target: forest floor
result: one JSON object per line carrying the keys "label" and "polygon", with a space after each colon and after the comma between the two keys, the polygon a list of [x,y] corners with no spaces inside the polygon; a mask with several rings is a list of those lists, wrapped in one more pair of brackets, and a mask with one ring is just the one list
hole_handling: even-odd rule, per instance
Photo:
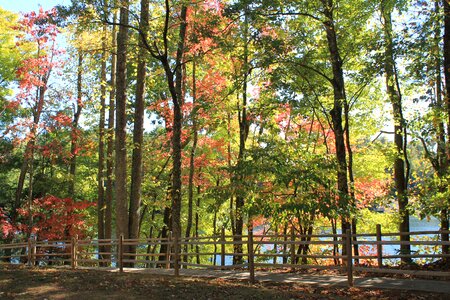
{"label": "forest floor", "polygon": [[[281,282],[261,281],[255,284],[251,284],[246,280],[205,277],[193,277],[183,276],[176,278],[172,275],[128,272],[121,273],[102,270],[82,269],[73,270],[66,268],[29,268],[24,266],[0,264],[0,299],[144,299],[273,299],[406,299],[410,300],[419,299],[449,299],[449,294],[433,292],[424,292],[396,289],[387,289],[360,287],[330,286],[297,282]],[[449,282],[440,282],[445,286]]]}

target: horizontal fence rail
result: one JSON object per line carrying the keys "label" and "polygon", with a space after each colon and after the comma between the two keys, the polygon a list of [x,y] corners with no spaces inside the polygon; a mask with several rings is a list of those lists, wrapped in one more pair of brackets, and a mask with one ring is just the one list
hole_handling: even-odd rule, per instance
{"label": "horizontal fence rail", "polygon": [[[12,263],[26,263],[30,266],[39,265],[66,265],[75,268],[79,266],[98,267],[110,267],[119,268],[122,272],[124,267],[151,268],[174,268],[178,266],[185,268],[230,269],[245,269],[249,271],[250,281],[254,281],[256,268],[280,268],[303,269],[311,268],[324,269],[337,269],[347,273],[349,286],[353,284],[353,271],[366,271],[376,273],[396,273],[439,276],[450,276],[450,272],[412,271],[383,268],[386,264],[390,264],[400,259],[409,259],[417,263],[448,259],[450,243],[446,237],[450,231],[429,231],[398,233],[382,233],[379,224],[375,234],[353,234],[349,231],[343,234],[326,234],[300,235],[293,232],[289,234],[254,234],[251,229],[247,235],[226,235],[223,229],[220,235],[180,238],[177,244],[171,233],[167,238],[125,239],[121,236],[117,239],[103,239],[93,240],[79,239],[75,236],[68,240],[54,241],[36,241],[30,238],[25,242],[0,244],[0,260]],[[401,253],[393,246],[410,245],[412,253]],[[399,236],[410,235],[410,241],[400,241]],[[176,245],[179,251],[173,250]]]}

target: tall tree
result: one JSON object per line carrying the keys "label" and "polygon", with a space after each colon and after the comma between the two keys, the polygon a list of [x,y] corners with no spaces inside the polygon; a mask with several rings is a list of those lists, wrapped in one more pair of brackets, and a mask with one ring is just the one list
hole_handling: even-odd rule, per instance
{"label": "tall tree", "polygon": [[[447,113],[448,118],[447,125],[447,134],[448,138],[447,139],[448,143],[450,143],[450,110],[450,3],[446,0],[442,0],[443,4],[444,12],[444,31],[443,62],[444,69],[443,69],[445,84],[445,102]],[[447,148],[450,149],[450,146],[447,145]]]}
{"label": "tall tree", "polygon": [[234,246],[234,252],[239,254],[233,257],[233,263],[238,264],[242,263],[242,256],[240,255],[243,251],[242,238],[244,223],[245,211],[244,213],[245,198],[245,194],[242,188],[244,179],[244,164],[246,148],[246,142],[248,137],[250,124],[249,125],[248,112],[248,87],[251,70],[249,62],[249,46],[250,42],[249,29],[249,7],[246,3],[244,9],[243,37],[242,70],[238,70],[242,75],[237,78],[238,81],[237,86],[241,88],[236,89],[240,95],[238,95],[238,113],[239,135],[239,146],[235,178],[235,184],[237,184],[237,192],[235,196],[234,240],[236,243]]}
{"label": "tall tree", "polygon": [[[197,93],[196,70],[196,62],[194,57],[193,65],[192,78],[192,102],[193,108],[191,113],[193,138],[192,147],[190,153],[189,167],[188,184],[188,213],[186,225],[185,237],[188,238],[191,236],[193,217],[194,188],[195,162],[196,153],[198,140],[197,112]],[[186,254],[188,251],[188,245],[186,245],[184,251]],[[187,262],[187,256],[185,260]]]}
{"label": "tall tree", "polygon": [[[135,96],[133,143],[131,183],[129,217],[129,238],[134,239],[139,237],[140,211],[142,192],[142,162],[143,144],[145,97],[146,62],[146,56],[147,52],[144,47],[142,39],[139,39],[139,50],[137,70],[136,97]],[[145,34],[148,30],[149,16],[149,0],[141,0],[141,9],[140,16],[139,31]],[[131,248],[130,251],[135,253],[135,248]]]}
{"label": "tall tree", "polygon": [[[345,145],[342,111],[347,100],[346,97],[343,68],[343,62],[339,50],[335,26],[334,13],[334,5],[333,0],[322,0],[323,12],[325,19],[323,23],[326,31],[329,52],[333,75],[332,81],[334,97],[333,108],[330,112],[335,138],[336,156],[338,164],[337,177],[337,184],[338,186],[340,207],[344,208],[344,211],[348,209],[349,199],[349,195],[347,171],[346,146]],[[343,232],[350,227],[348,227],[348,216],[342,215],[342,230]]]}
{"label": "tall tree", "polygon": [[[107,71],[107,41],[108,33],[106,23],[102,27],[102,34],[100,76],[100,115],[98,131],[98,154],[97,193],[97,205],[98,239],[105,239],[105,213],[106,209],[105,200],[105,132],[106,106],[107,85],[106,81]],[[107,252],[105,247],[101,247],[100,252]],[[106,0],[104,11],[106,10]]]}
{"label": "tall tree", "polygon": [[[435,0],[433,7],[424,5],[419,1],[415,7],[418,11],[424,14],[424,18],[411,27],[413,31],[418,33],[408,45],[413,57],[420,57],[420,60],[415,60],[409,67],[413,78],[416,78],[418,86],[426,87],[426,94],[421,96],[417,101],[421,98],[429,101],[430,111],[424,111],[422,117],[418,119],[420,131],[414,134],[420,139],[425,153],[425,157],[429,160],[434,172],[433,176],[424,180],[427,191],[420,200],[422,209],[421,214],[438,213],[441,221],[442,230],[448,230],[448,215],[449,197],[447,185],[448,163],[446,144],[446,109],[444,101],[444,93],[442,71],[443,67],[441,46],[442,42],[442,5],[440,0]],[[442,245],[442,253],[448,253],[449,245]],[[443,232],[441,236],[443,241],[448,241],[448,234]],[[423,59],[424,53],[429,53],[427,59]]]}
{"label": "tall tree", "polygon": [[[381,15],[383,20],[384,44],[384,67],[386,87],[388,98],[392,105],[392,109],[394,122],[394,140],[396,152],[394,160],[394,176],[397,199],[401,221],[399,227],[399,232],[409,232],[409,221],[408,198],[407,190],[408,188],[408,164],[406,148],[406,124],[403,116],[402,99],[398,78],[398,74],[395,59],[395,53],[392,23],[392,13],[394,9],[394,1],[388,0],[382,0],[380,6]],[[402,244],[400,248],[401,253],[405,255],[409,255],[411,250],[410,245]],[[408,242],[410,239],[409,235],[401,235],[399,240]],[[409,258],[402,258],[402,262],[408,263],[412,260]]]}
{"label": "tall tree", "polygon": [[[20,26],[29,42],[36,44],[36,51],[33,58],[26,59],[22,64],[18,71],[19,76],[21,79],[20,86],[21,90],[16,101],[17,106],[21,105],[30,107],[32,116],[29,126],[28,141],[25,147],[24,159],[21,168],[15,195],[15,199],[11,216],[14,222],[17,215],[16,211],[21,205],[26,176],[29,170],[32,170],[32,166],[34,161],[35,147],[39,128],[44,107],[46,94],[51,73],[56,63],[53,59],[57,53],[56,48],[56,37],[59,31],[55,25],[49,22],[50,18],[56,16],[56,10],[48,11],[43,11],[41,8],[38,14],[35,13],[25,14],[20,21]],[[32,184],[32,175],[30,172],[30,184]]]}
{"label": "tall tree", "polygon": [[106,142],[106,178],[105,201],[105,214],[104,218],[105,224],[105,239],[112,239],[112,214],[114,190],[114,181],[113,177],[114,171],[114,142],[115,104],[116,80],[117,44],[117,25],[114,24],[117,22],[117,13],[113,12],[113,23],[114,23],[111,34],[111,60],[110,81],[109,85],[110,91],[109,95],[108,118]]}
{"label": "tall tree", "polygon": [[[444,37],[443,58],[445,90],[445,105],[443,102],[442,106],[446,105],[447,121],[447,143],[446,147],[447,159],[447,173],[448,171],[450,156],[450,4],[447,0],[443,0],[444,16]],[[449,213],[448,208],[443,208],[441,212],[441,230],[449,230]],[[449,246],[443,248],[443,252],[449,253]],[[449,240],[448,234],[443,236],[443,240]]]}
{"label": "tall tree", "polygon": [[119,28],[117,42],[117,61],[116,84],[116,113],[115,144],[115,181],[116,203],[116,228],[117,236],[123,235],[124,237],[128,237],[128,216],[127,173],[126,129],[127,121],[126,107],[127,97],[127,51],[129,36],[128,28],[129,18],[129,0],[121,1],[119,21],[121,25]]}
{"label": "tall tree", "polygon": [[[181,145],[182,113],[182,106],[184,101],[183,88],[183,71],[182,64],[184,63],[183,59],[186,49],[185,50],[187,23],[187,7],[183,4],[181,8],[179,34],[176,56],[175,75],[175,81],[173,78],[173,72],[166,57],[160,60],[164,68],[166,75],[169,88],[173,103],[173,125],[172,152],[173,158],[172,181],[172,228],[175,240],[174,246],[175,250],[175,274],[178,275],[179,263],[179,246],[178,242],[181,236],[181,206],[182,202],[181,191],[182,186],[181,177],[181,155],[182,149]],[[166,19],[170,12],[168,4],[166,2]],[[167,56],[167,48],[165,52]]]}
{"label": "tall tree", "polygon": [[[174,239],[174,246],[175,256],[174,260],[175,274],[179,275],[179,240],[181,237],[181,220],[182,188],[181,172],[182,170],[182,149],[181,136],[183,121],[183,114],[182,110],[184,102],[184,95],[183,91],[184,81],[184,57],[186,50],[187,16],[188,6],[184,3],[179,3],[179,5],[172,7],[169,1],[164,0],[164,21],[161,40],[162,47],[155,41],[149,41],[149,37],[145,32],[139,31],[140,38],[146,50],[150,53],[152,57],[159,61],[164,71],[166,82],[173,105],[172,108],[173,117],[171,127],[172,168],[171,205],[171,222]],[[174,8],[178,10],[178,37],[175,39],[176,49],[174,57],[171,56],[171,47],[169,32],[171,28],[171,18]],[[121,28],[126,24],[120,20]],[[116,135],[116,146],[118,137]]]}

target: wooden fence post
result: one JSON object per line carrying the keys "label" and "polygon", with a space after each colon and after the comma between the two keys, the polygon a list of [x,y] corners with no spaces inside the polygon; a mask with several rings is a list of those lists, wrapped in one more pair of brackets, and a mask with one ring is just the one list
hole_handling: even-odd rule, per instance
{"label": "wooden fence post", "polygon": [[71,246],[70,250],[71,260],[70,258],[71,264],[71,268],[74,269],[75,269],[77,264],[76,262],[77,258],[76,255],[77,249],[76,251],[77,245],[77,235],[76,235],[71,238],[71,242],[70,246]]}
{"label": "wooden fence post", "polygon": [[123,254],[124,250],[123,247],[123,243],[124,237],[122,233],[119,238],[118,251],[118,255],[119,271],[122,272],[123,272]]}
{"label": "wooden fence post", "polygon": [[75,235],[75,236],[71,238],[71,252],[70,250],[71,258],[71,268],[74,269],[77,267],[77,249],[78,239],[78,235]]}
{"label": "wooden fence post", "polygon": [[74,252],[75,244],[75,239],[72,235],[70,247],[70,253],[71,259],[70,257],[71,263],[71,268],[74,269],[75,269],[75,259],[74,255],[75,251]]}
{"label": "wooden fence post", "polygon": [[283,247],[282,254],[283,252],[282,260],[282,264],[287,264],[287,258],[288,260],[287,253],[287,243],[288,239],[287,234],[287,227],[286,224],[283,230]]}
{"label": "wooden fence post", "polygon": [[27,249],[27,264],[29,267],[32,266],[32,241],[31,236],[28,240]]}
{"label": "wooden fence post", "polygon": [[[445,225],[440,228],[441,233],[441,241],[444,242],[444,243],[449,241],[449,229],[448,222],[441,223],[441,225]],[[441,253],[444,254],[449,254],[450,250],[450,246],[447,244],[448,245],[443,244],[441,248]],[[445,219],[447,215],[447,209],[442,211],[441,210],[441,215],[442,219]],[[448,257],[443,257],[442,259],[444,263],[448,264],[450,262],[450,258]]]}
{"label": "wooden fence post", "polygon": [[224,267],[225,265],[225,229],[226,228],[222,227],[221,234],[221,266]]}
{"label": "wooden fence post", "polygon": [[172,245],[172,232],[169,232],[168,238],[167,240],[167,244],[166,261],[166,269],[170,269],[171,251]]}
{"label": "wooden fence post", "polygon": [[32,239],[32,243],[31,254],[32,264],[33,266],[36,265],[37,259],[36,253],[37,251],[37,238],[36,236]]}
{"label": "wooden fence post", "polygon": [[78,234],[75,234],[75,238],[74,251],[74,267],[77,268],[78,266],[78,238],[79,240]]}
{"label": "wooden fence post", "polygon": [[351,231],[352,230],[348,229],[346,231],[346,240],[347,260],[347,269],[348,283],[349,287],[352,287],[353,285],[353,267],[352,248],[352,236]]}
{"label": "wooden fence post", "polygon": [[278,239],[278,231],[276,231],[275,234],[274,252],[273,263],[274,265],[277,264],[277,243],[276,243]]}
{"label": "wooden fence post", "polygon": [[253,228],[250,226],[249,225],[248,232],[248,241],[247,245],[248,249],[248,262],[250,277],[250,283],[254,284],[255,280],[254,259],[254,249],[253,232]]}
{"label": "wooden fence post", "polygon": [[174,276],[179,276],[180,262],[180,232],[177,232],[179,233],[174,235],[176,236],[172,236],[173,240],[173,255],[174,265],[173,263],[174,269]]}
{"label": "wooden fence post", "polygon": [[295,268],[294,266],[296,263],[295,243],[295,230],[292,226],[291,233],[291,242],[290,251],[292,270],[296,269]]}
{"label": "wooden fence post", "polygon": [[378,267],[381,268],[382,268],[383,265],[382,260],[383,259],[382,256],[382,235],[381,226],[382,225],[378,224],[376,226],[376,232],[377,250],[377,259]]}

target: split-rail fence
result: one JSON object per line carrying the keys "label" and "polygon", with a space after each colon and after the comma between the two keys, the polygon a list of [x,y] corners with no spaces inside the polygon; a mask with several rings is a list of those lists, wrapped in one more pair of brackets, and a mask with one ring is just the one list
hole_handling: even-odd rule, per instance
{"label": "split-rail fence", "polygon": [[[147,268],[173,268],[177,276],[179,268],[235,269],[248,270],[251,283],[255,280],[255,272],[262,268],[303,269],[307,268],[326,269],[336,269],[347,274],[349,286],[353,286],[353,275],[356,270],[377,273],[395,273],[450,277],[450,272],[402,270],[385,267],[401,260],[408,259],[416,263],[430,262],[450,259],[448,251],[450,244],[446,237],[450,231],[426,231],[395,233],[382,233],[381,226],[377,225],[376,234],[353,234],[349,231],[343,234],[328,234],[298,235],[293,232],[289,234],[255,234],[251,231],[244,236],[226,235],[223,229],[220,235],[181,238],[176,242],[172,236],[165,238],[135,239],[125,239],[121,236],[117,239],[80,239],[76,236],[69,240],[49,241],[37,241],[31,238],[21,243],[0,244],[0,260],[15,263],[26,263],[30,266],[39,265],[70,265],[73,269],[79,266],[100,267],[114,267],[123,272],[124,267]],[[410,245],[412,250],[410,254],[400,253],[395,249],[399,245]],[[410,235],[410,241],[399,241],[401,235]]]}

